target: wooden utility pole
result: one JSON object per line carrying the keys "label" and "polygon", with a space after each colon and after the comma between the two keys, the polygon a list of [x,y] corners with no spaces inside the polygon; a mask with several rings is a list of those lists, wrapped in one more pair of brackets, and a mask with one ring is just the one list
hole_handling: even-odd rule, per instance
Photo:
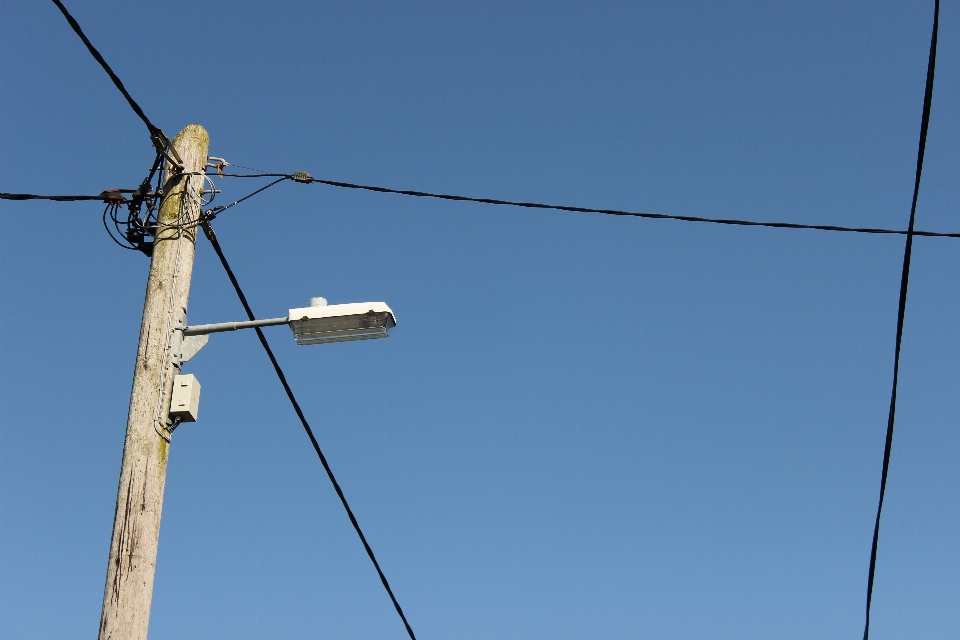
{"label": "wooden utility pole", "polygon": [[209,134],[200,125],[189,125],[171,141],[184,164],[182,174],[167,169],[163,178],[166,189],[160,209],[147,286],[128,417],[99,634],[99,640],[146,640],[148,630],[166,472],[171,435],[167,421],[173,382],[179,364],[175,359],[176,328],[186,313],[194,257],[196,234],[209,145]]}

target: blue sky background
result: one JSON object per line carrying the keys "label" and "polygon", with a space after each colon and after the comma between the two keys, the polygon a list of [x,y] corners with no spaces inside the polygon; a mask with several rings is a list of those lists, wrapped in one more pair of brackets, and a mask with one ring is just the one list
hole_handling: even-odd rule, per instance
{"label": "blue sky background", "polygon": [[[860,638],[891,373],[903,238],[714,226],[451,203],[284,183],[218,218],[217,233],[258,316],[275,317],[319,294],[334,302],[385,300],[400,322],[391,340],[299,348],[282,327],[267,333],[418,638]],[[71,2],[71,10],[154,122],[171,136],[191,122],[209,129],[212,154],[249,167],[402,188],[676,214],[904,228],[909,214],[932,13],[932,2],[410,2],[212,2]],[[0,203],[0,637],[89,638],[97,628],[148,260],[115,247],[102,228],[98,203]],[[252,332],[219,335],[186,367],[203,385],[199,422],[176,431],[168,473],[150,639],[403,638],[405,633]],[[877,570],[872,638],[956,638],[960,632],[960,371],[960,240],[917,239],[902,357],[900,402]],[[146,131],[50,2],[0,2],[0,183],[6,192],[87,193],[139,184],[153,157]],[[945,1],[918,228],[960,231],[960,8]],[[200,240],[189,312],[194,323],[242,319],[242,310],[208,243]],[[224,202],[251,191],[252,181],[221,181]]]}

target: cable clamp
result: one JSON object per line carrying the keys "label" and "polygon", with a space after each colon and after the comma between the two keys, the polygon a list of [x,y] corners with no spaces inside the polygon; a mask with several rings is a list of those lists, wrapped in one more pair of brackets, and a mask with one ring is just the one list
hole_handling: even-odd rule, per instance
{"label": "cable clamp", "polygon": [[105,204],[122,204],[128,201],[126,199],[122,194],[120,189],[113,189],[109,190],[105,190],[99,195],[102,197]]}
{"label": "cable clamp", "polygon": [[231,165],[230,163],[224,159],[219,157],[213,157],[208,157],[206,167],[209,168],[216,168],[218,175],[222,177],[224,168]]}
{"label": "cable clamp", "polygon": [[166,159],[172,166],[172,172],[177,173],[183,171],[183,162],[179,155],[165,134],[159,129],[151,132],[151,139],[158,154]]}
{"label": "cable clamp", "polygon": [[208,221],[213,219],[220,213],[228,207],[222,205],[218,205],[207,210],[203,212],[202,217],[201,216],[202,221]]}
{"label": "cable clamp", "polygon": [[162,428],[159,423],[155,423],[154,426],[156,433],[168,443],[171,443],[172,429]]}
{"label": "cable clamp", "polygon": [[182,421],[178,418],[170,418],[169,415],[166,419],[166,424],[162,427],[158,422],[154,425],[156,433],[168,443],[171,443],[172,433]]}
{"label": "cable clamp", "polygon": [[313,178],[309,173],[302,171],[296,171],[290,178],[296,182],[308,184],[314,182]]}

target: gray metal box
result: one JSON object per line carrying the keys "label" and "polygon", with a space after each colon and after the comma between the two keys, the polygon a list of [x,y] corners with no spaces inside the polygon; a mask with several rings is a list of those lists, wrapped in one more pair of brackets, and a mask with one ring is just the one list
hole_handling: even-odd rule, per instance
{"label": "gray metal box", "polygon": [[201,385],[193,374],[175,376],[173,390],[171,398],[170,417],[174,419],[179,419],[183,422],[193,422],[197,421]]}

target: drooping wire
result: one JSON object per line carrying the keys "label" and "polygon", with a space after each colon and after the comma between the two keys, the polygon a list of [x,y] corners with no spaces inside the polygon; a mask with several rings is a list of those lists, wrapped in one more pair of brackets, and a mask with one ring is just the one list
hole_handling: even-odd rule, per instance
{"label": "drooping wire", "polygon": [[[372,549],[367,541],[357,520],[351,509],[343,492],[331,469],[307,420],[286,379],[284,374],[263,332],[259,327],[255,327],[260,342],[269,358],[279,380],[310,441],[362,544],[397,612],[402,621],[411,640],[416,640],[414,633],[379,564]],[[204,219],[200,226],[213,247],[235,290],[249,320],[256,320],[255,316],[223,252],[209,219]]]}
{"label": "drooping wire", "polygon": [[[107,226],[107,230],[114,242],[124,247],[138,250],[147,255],[152,255],[152,241],[147,241],[152,233],[149,223],[151,216],[154,215],[159,205],[158,200],[163,192],[160,183],[163,174],[158,175],[158,186],[150,193],[151,182],[161,166],[164,156],[158,151],[150,170],[136,191],[132,194],[128,207],[127,219],[124,225],[125,229],[121,230],[116,208],[110,211],[116,230],[122,241],[118,241]],[[147,202],[148,212],[145,218],[141,217],[142,205]]]}
{"label": "drooping wire", "polygon": [[899,298],[892,386],[883,458],[879,497],[871,548],[868,576],[864,633],[863,640],[868,640],[869,636],[870,618],[881,517],[891,454],[895,419],[900,356],[907,298],[913,239],[916,210],[921,181],[922,170],[933,94],[938,31],[939,0],[935,0],[934,13],[919,139],[914,188],[904,252]]}
{"label": "drooping wire", "polygon": [[[53,0],[71,27],[83,42],[90,53],[108,75],[116,87],[122,94],[130,106],[147,127],[152,141],[159,154],[163,155],[180,167],[182,167],[182,161],[163,131],[152,123],[139,105],[128,92],[120,79],[115,73],[100,53],[89,40],[76,20],[59,0]],[[174,157],[167,156],[168,152]]]}
{"label": "drooping wire", "polygon": [[[103,215],[103,223],[104,227],[112,241],[123,249],[132,250],[138,250],[138,247],[128,240],[127,236],[120,227],[119,210],[120,204],[108,204],[104,210]],[[108,218],[113,224],[113,230],[108,222]]]}
{"label": "drooping wire", "polygon": [[[595,208],[516,201],[397,189],[314,178],[303,172],[292,174],[275,173],[253,174],[219,174],[223,177],[249,178],[282,176],[301,183],[317,183],[335,187],[370,191],[374,192],[496,205],[585,213],[595,213],[617,216],[741,226],[812,230],[888,235],[907,235],[908,231],[894,229],[807,224],[784,222],[768,222],[721,218],[714,218]],[[960,238],[960,233],[922,231],[914,229],[913,236]],[[298,174],[306,177],[298,180]]]}
{"label": "drooping wire", "polygon": [[[15,200],[48,200],[64,202],[85,201],[101,201],[106,204],[102,217],[104,227],[113,242],[125,249],[139,250],[149,255],[152,247],[152,241],[147,240],[157,229],[156,213],[160,197],[160,188],[150,191],[150,184],[159,161],[137,190],[117,189],[103,191],[100,195],[48,195],[0,193],[0,199]],[[127,205],[126,217],[121,214],[121,205]],[[140,215],[145,203],[148,210],[145,216]],[[205,175],[204,180],[210,180]]]}
{"label": "drooping wire", "polygon": [[[148,256],[152,255],[154,239],[159,232],[168,229],[185,230],[192,229],[199,225],[201,219],[195,216],[184,216],[182,210],[172,222],[163,223],[158,220],[158,212],[164,192],[168,192],[175,181],[192,179],[193,176],[198,176],[208,185],[210,189],[201,189],[199,203],[201,207],[211,203],[218,192],[209,175],[199,172],[181,172],[173,174],[165,185],[161,184],[162,176],[158,175],[158,185],[151,191],[151,182],[161,159],[158,155],[158,161],[150,173],[137,190],[116,190],[106,191],[97,197],[107,203],[102,216],[104,226],[113,241],[123,248],[141,251]],[[127,205],[126,215],[121,214],[121,207]],[[141,211],[144,204],[147,208],[146,212]],[[200,217],[205,216],[206,212],[201,211]],[[128,199],[122,194],[131,194]]]}

